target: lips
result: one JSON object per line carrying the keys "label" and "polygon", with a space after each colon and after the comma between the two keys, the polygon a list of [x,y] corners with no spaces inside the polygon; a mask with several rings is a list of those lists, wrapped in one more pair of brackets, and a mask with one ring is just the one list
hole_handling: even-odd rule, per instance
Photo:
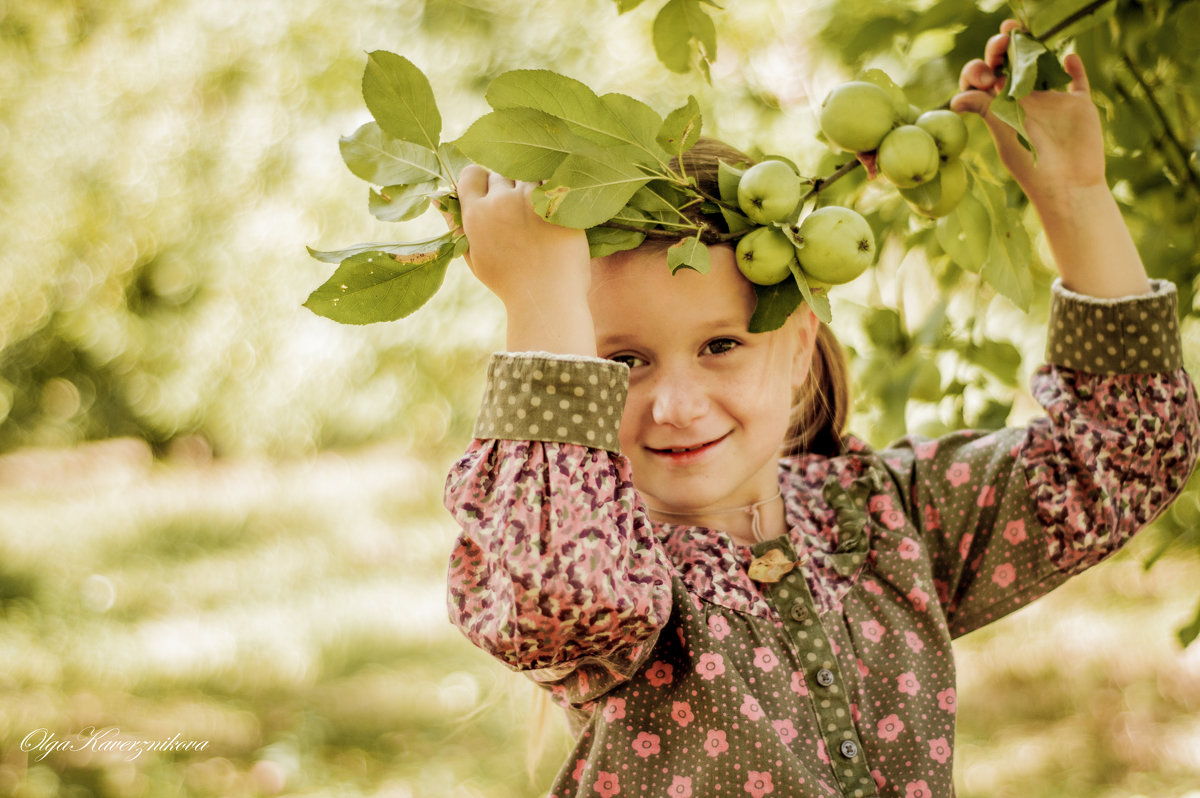
{"label": "lips", "polygon": [[701,457],[707,452],[723,441],[729,433],[720,437],[696,444],[667,447],[645,447],[650,453],[668,459],[674,462],[687,462]]}

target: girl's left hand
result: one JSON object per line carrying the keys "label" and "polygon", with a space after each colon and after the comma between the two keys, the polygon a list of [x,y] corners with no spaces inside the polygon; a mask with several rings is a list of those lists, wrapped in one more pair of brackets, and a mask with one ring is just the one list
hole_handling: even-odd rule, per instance
{"label": "girl's left hand", "polygon": [[1062,65],[1073,80],[1066,91],[1036,91],[1019,101],[1025,113],[1024,125],[1038,160],[1018,142],[1015,131],[990,112],[990,104],[1003,88],[1006,78],[996,72],[1004,64],[1011,31],[1020,29],[1020,22],[1008,19],[1001,25],[1001,33],[988,40],[983,58],[967,62],[960,75],[960,92],[950,101],[953,111],[979,113],[990,129],[1001,160],[1036,207],[1055,203],[1062,195],[1106,185],[1104,145],[1099,113],[1091,98],[1088,81],[1081,59],[1075,54],[1068,55]]}

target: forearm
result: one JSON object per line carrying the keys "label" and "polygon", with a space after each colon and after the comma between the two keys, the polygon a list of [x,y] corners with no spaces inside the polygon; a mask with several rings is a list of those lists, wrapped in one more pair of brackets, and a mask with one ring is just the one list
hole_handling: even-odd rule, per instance
{"label": "forearm", "polygon": [[1089,188],[1065,192],[1032,202],[1037,210],[1064,286],[1074,292],[1101,298],[1112,298],[1141,295],[1151,290],[1145,269],[1115,200],[1107,186],[1102,183]]}
{"label": "forearm", "polygon": [[586,296],[586,289],[548,286],[538,291],[515,298],[510,297],[505,301],[507,319],[506,350],[512,352],[546,352],[561,354],[597,356],[595,330]]}

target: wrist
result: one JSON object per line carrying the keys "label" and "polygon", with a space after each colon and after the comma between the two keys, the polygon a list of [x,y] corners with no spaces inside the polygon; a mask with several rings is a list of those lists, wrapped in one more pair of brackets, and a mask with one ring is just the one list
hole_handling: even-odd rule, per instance
{"label": "wrist", "polygon": [[1075,225],[1096,215],[1105,216],[1115,211],[1119,212],[1116,202],[1107,184],[1102,181],[1085,186],[1057,187],[1036,191],[1027,192],[1030,201],[1045,225],[1062,220],[1071,220]]}
{"label": "wrist", "polygon": [[1065,287],[1075,292],[1096,297],[1110,298],[1141,295],[1149,291],[1149,283],[1144,267],[1117,203],[1106,184],[1071,188],[1041,196],[1036,202],[1030,197],[1041,220],[1046,239]]}
{"label": "wrist", "polygon": [[506,350],[513,352],[544,351],[557,354],[596,355],[595,328],[587,301],[586,289],[559,285],[554,287],[545,286],[505,302],[507,319]]}

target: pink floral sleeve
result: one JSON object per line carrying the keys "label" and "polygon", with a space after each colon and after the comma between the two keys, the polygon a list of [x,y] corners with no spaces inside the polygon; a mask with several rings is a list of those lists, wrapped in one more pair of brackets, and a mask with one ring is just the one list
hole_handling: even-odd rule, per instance
{"label": "pink floral sleeve", "polygon": [[911,437],[880,453],[910,506],[906,509],[921,531],[933,561],[933,582],[955,635],[962,634],[1017,609],[1115,552],[1134,534],[1165,510],[1186,484],[1200,451],[1200,419],[1195,388],[1183,368],[1175,319],[1175,293],[1170,283],[1156,283],[1154,294],[1120,301],[1092,301],[1056,287],[1047,351],[1049,363],[1035,372],[1031,390],[1047,413],[1024,429],[1005,429],[989,433],[965,431],[932,441]]}
{"label": "pink floral sleeve", "polygon": [[605,361],[504,354],[493,358],[476,439],[448,476],[444,502],[462,528],[449,562],[449,617],[471,641],[509,666],[553,687],[557,696],[572,701],[588,700],[630,677],[648,654],[671,612],[671,569],[634,492],[628,461],[617,453],[611,439],[600,448],[580,444],[614,433],[624,397],[625,367]]}

